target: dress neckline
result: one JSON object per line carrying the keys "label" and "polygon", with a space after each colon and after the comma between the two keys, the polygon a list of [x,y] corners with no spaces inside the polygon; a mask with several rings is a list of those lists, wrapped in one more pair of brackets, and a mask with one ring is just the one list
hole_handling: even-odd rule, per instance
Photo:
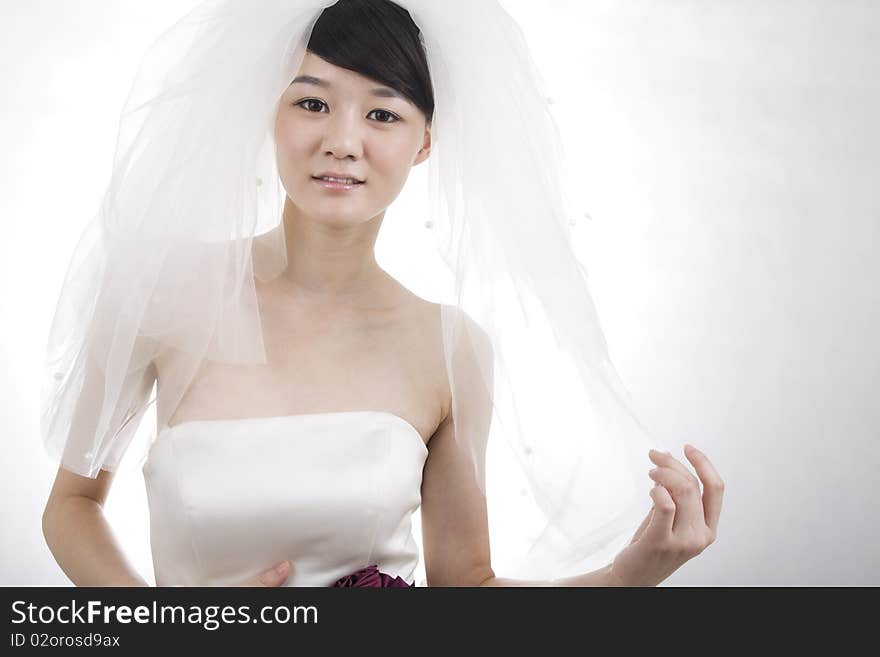
{"label": "dress neckline", "polygon": [[247,422],[254,422],[280,420],[292,420],[323,417],[336,417],[358,415],[376,415],[390,418],[409,430],[421,446],[425,453],[428,453],[428,448],[420,432],[407,420],[401,416],[388,411],[370,410],[355,410],[353,411],[336,411],[266,416],[259,416],[244,418],[189,420],[184,421],[171,426],[164,424],[158,432],[157,437],[166,432],[171,432],[180,427],[191,425],[231,424]]}

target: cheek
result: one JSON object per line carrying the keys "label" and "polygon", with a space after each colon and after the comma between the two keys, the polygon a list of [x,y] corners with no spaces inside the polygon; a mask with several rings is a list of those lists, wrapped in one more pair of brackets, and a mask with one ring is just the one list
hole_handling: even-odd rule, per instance
{"label": "cheek", "polygon": [[400,179],[405,179],[411,167],[412,154],[409,141],[404,139],[397,139],[382,142],[376,145],[372,152],[370,168],[381,172],[386,178],[396,181]]}
{"label": "cheek", "polygon": [[300,122],[295,121],[293,117],[287,114],[283,110],[276,116],[274,134],[279,160],[293,161],[306,150],[310,139],[307,126]]}
{"label": "cheek", "polygon": [[305,135],[293,129],[288,128],[276,131],[276,147],[279,160],[285,161],[290,165],[295,165],[295,163],[302,161],[302,155],[307,149]]}

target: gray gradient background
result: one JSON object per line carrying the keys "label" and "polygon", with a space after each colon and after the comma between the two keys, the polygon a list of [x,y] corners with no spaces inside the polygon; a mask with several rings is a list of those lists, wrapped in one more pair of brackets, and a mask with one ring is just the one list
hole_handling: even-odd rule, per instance
{"label": "gray gradient background", "polygon": [[[692,442],[709,454],[728,486],[716,544],[671,576],[663,585],[880,585],[877,472],[880,461],[880,292],[880,208],[878,202],[880,4],[867,1],[713,1],[517,2],[502,3],[521,21],[547,81],[573,173],[572,200],[587,217],[574,230],[585,259],[614,360],[647,421],[674,444]],[[71,250],[82,227],[99,204],[111,163],[118,117],[140,55],[159,32],[194,2],[0,0],[0,63],[4,100],[0,107],[0,215],[3,221],[2,368],[3,500],[0,510],[0,585],[63,585],[69,583],[43,541],[39,520],[55,471],[39,444],[38,395],[45,340]],[[143,576],[152,577],[144,480],[129,475],[115,481],[106,512],[128,557]]]}

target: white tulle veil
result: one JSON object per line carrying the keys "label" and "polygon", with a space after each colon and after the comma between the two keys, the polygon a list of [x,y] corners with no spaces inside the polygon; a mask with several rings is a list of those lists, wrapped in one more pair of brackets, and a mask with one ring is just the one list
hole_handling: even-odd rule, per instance
{"label": "white tulle veil", "polygon": [[[522,561],[504,576],[549,578],[574,574],[607,562],[628,540],[651,505],[648,448],[667,449],[641,425],[612,364],[589,291],[586,270],[571,248],[571,216],[566,210],[561,142],[543,87],[519,26],[495,0],[399,0],[420,30],[429,65],[435,104],[425,190],[430,216],[411,219],[431,226],[435,247],[449,271],[448,284],[419,292],[442,306],[441,321],[456,440],[473,461],[473,490],[487,494],[494,542],[511,541],[522,547]],[[272,128],[277,102],[301,64],[315,21],[333,2],[313,0],[207,0],[172,27],[146,53],[121,118],[113,171],[103,202],[73,253],[51,330],[42,411],[43,440],[50,454],[69,470],[89,478],[118,467],[149,405],[156,380],[152,362],[162,348],[175,353],[158,387],[158,425],[165,424],[205,360],[250,364],[266,362],[254,279],[271,280],[287,267],[282,216],[285,193],[278,176]],[[515,518],[493,518],[493,499],[518,510]],[[406,281],[420,280],[415,269]]]}

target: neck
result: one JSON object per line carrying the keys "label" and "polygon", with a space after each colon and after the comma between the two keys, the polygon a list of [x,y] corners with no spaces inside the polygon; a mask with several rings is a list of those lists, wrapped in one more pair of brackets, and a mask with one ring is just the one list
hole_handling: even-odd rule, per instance
{"label": "neck", "polygon": [[375,260],[374,247],[384,215],[384,211],[369,221],[347,226],[334,225],[314,220],[292,204],[289,198],[285,201],[283,217],[288,268],[281,275],[286,285],[305,298],[320,300],[341,300],[362,294],[373,288],[387,276]]}

